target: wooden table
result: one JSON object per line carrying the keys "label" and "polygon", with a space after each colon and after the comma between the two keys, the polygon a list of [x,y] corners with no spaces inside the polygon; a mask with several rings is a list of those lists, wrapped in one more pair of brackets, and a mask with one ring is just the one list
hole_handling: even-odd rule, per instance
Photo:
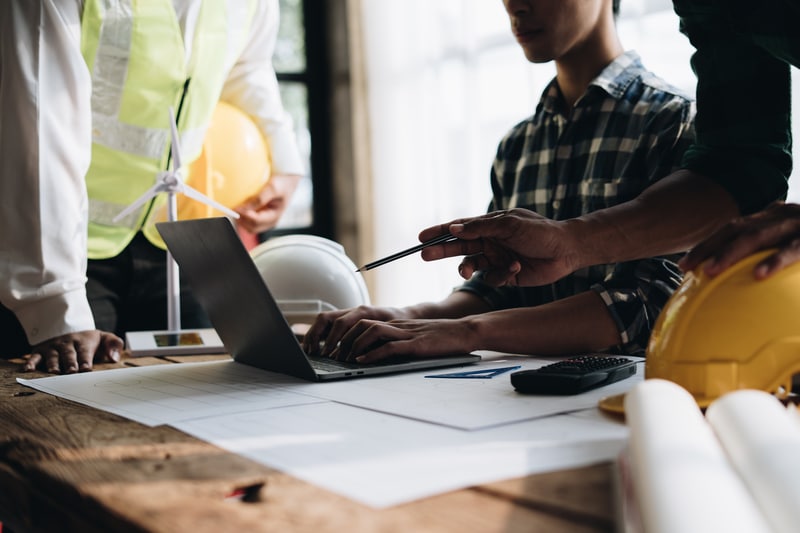
{"label": "wooden table", "polygon": [[[0,361],[0,522],[15,533],[33,531],[124,532],[128,531],[185,532],[305,531],[314,532],[593,532],[614,530],[614,509],[610,463],[477,486],[382,510],[375,510],[199,440],[167,426],[149,427],[121,417],[30,389],[15,382],[17,377],[35,378],[46,374],[20,374],[18,361]],[[128,365],[180,363],[181,358],[139,358],[97,367],[95,371]]]}

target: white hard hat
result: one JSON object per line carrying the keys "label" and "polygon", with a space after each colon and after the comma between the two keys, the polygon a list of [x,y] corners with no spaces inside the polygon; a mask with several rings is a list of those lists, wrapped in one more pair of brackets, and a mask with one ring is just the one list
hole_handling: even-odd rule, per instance
{"label": "white hard hat", "polygon": [[307,320],[321,311],[354,307],[370,304],[370,298],[363,278],[340,244],[322,237],[310,235],[288,235],[270,239],[253,248],[250,253],[261,275],[289,321],[294,323],[301,316]]}

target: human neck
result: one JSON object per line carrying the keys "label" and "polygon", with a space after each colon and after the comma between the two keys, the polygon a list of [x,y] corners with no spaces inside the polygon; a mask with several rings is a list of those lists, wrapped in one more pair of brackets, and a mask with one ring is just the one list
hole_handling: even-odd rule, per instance
{"label": "human neck", "polygon": [[564,99],[565,109],[568,113],[577,101],[585,92],[591,82],[616,58],[622,54],[624,50],[617,34],[613,19],[603,22],[593,34],[587,39],[556,60],[556,78],[562,95]]}

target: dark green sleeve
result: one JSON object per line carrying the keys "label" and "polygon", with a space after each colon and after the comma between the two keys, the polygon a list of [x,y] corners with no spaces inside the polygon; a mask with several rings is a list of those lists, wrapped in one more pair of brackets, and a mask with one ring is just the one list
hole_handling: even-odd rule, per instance
{"label": "dark green sleeve", "polygon": [[745,3],[731,0],[674,0],[675,9],[681,20],[681,31],[687,35],[696,51],[692,58],[692,66],[698,78],[697,93],[696,140],[683,157],[683,166],[715,180],[728,190],[736,200],[743,215],[758,211],[774,200],[784,198],[787,190],[787,181],[792,169],[790,106],[791,81],[789,64],[785,60],[776,58],[766,45],[780,43],[781,35],[769,32],[781,32],[781,24],[771,27],[744,7]]}

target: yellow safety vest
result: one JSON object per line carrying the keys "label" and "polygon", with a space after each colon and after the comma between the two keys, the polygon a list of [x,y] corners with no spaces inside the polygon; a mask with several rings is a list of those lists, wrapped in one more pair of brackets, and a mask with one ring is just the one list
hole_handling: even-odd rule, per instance
{"label": "yellow safety vest", "polygon": [[82,16],[82,52],[92,76],[92,159],[86,178],[89,201],[88,256],[92,260],[113,257],[121,252],[141,228],[150,241],[163,248],[163,244],[153,224],[155,216],[167,200],[164,193],[131,215],[115,223],[112,219],[154,185],[158,172],[166,169],[169,160],[170,138],[169,108],[179,111],[178,126],[181,139],[182,165],[186,165],[200,155],[203,137],[220,94],[228,71],[243,47],[253,19],[255,0],[204,0],[199,10],[189,63],[180,26],[171,0],[86,0]]}

